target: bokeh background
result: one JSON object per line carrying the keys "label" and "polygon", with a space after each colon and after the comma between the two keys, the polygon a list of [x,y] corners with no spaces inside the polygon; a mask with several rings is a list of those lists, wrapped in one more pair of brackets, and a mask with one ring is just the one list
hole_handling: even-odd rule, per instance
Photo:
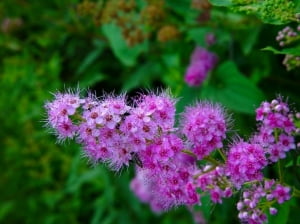
{"label": "bokeh background", "polygon": [[[273,99],[279,94],[286,97],[295,109],[300,108],[300,74],[299,69],[288,71],[282,64],[283,56],[260,50],[267,46],[279,47],[275,39],[278,31],[285,25],[271,25],[263,22],[255,16],[232,12],[225,8],[213,7],[205,0],[181,0],[146,0],[126,1],[119,0],[93,1],[65,0],[0,0],[0,7],[0,192],[0,223],[39,223],[43,224],[62,223],[88,223],[92,224],[129,223],[193,223],[193,218],[188,209],[181,207],[163,214],[154,214],[147,205],[140,203],[129,188],[129,182],[133,175],[132,167],[117,174],[102,165],[92,166],[81,156],[80,147],[71,141],[58,145],[55,138],[45,127],[45,102],[52,99],[52,93],[70,88],[90,89],[100,96],[105,92],[121,93],[126,91],[131,97],[142,91],[157,90],[169,88],[176,97],[180,98],[178,105],[178,114],[188,105],[199,99],[208,99],[222,103],[232,115],[234,127],[233,131],[246,138],[255,130],[254,111],[261,101]],[[184,75],[190,59],[190,54],[196,46],[207,47],[205,37],[209,32],[215,35],[216,43],[208,49],[219,56],[218,64],[204,83],[198,87],[189,87],[184,81]],[[209,223],[238,223],[234,202],[237,198],[227,200],[221,205],[213,206],[207,199],[201,211]],[[300,218],[299,209],[299,200],[293,199],[282,207],[277,217],[270,223],[296,223]],[[300,188],[299,153],[295,153],[284,160],[286,171],[286,182]],[[266,173],[277,174],[271,167]],[[288,163],[298,156],[298,163]]]}

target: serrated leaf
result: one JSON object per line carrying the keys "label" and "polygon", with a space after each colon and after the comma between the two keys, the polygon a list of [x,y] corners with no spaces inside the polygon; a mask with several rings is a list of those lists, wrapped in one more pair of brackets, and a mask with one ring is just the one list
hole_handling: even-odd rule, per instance
{"label": "serrated leaf", "polygon": [[261,102],[265,98],[261,90],[257,88],[254,84],[239,71],[234,63],[230,61],[227,61],[220,65],[213,75],[214,75],[215,82],[206,86],[202,88],[201,96],[204,98],[221,103],[228,108],[236,111],[250,114],[254,113],[255,109]]}

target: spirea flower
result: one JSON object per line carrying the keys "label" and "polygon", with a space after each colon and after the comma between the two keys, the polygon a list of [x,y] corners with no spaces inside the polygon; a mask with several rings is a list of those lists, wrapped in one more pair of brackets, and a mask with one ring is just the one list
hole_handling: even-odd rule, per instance
{"label": "spirea flower", "polygon": [[[228,127],[229,119],[221,105],[202,101],[194,106],[187,107],[182,114],[179,128],[174,128],[175,118],[175,108],[176,100],[167,93],[156,94],[152,93],[140,95],[131,105],[127,104],[126,96],[105,96],[99,99],[90,93],[86,98],[80,98],[79,92],[71,93],[63,93],[54,94],[54,100],[46,103],[45,107],[47,111],[47,125],[54,129],[59,139],[74,138],[82,146],[84,154],[94,163],[101,162],[109,164],[110,168],[117,171],[132,163],[136,163],[136,176],[131,183],[131,188],[142,201],[149,203],[153,211],[158,212],[165,211],[180,205],[192,206],[200,203],[202,195],[210,195],[212,203],[222,203],[223,198],[230,197],[239,190],[243,191],[241,198],[237,205],[240,221],[250,223],[262,223],[267,220],[266,211],[273,215],[277,213],[277,209],[273,205],[276,201],[280,204],[290,199],[290,188],[279,184],[272,180],[262,182],[263,177],[262,170],[266,165],[285,157],[287,152],[296,147],[294,135],[297,131],[293,119],[299,119],[300,114],[292,115],[287,104],[280,99],[262,103],[256,111],[256,118],[259,123],[257,133],[253,135],[249,142],[238,140],[230,146],[226,156],[222,154],[225,150],[217,150],[221,154],[220,158],[213,158],[212,150],[222,148]],[[196,60],[201,56],[201,52],[194,54],[192,59]],[[262,203],[270,202],[263,212],[261,209]]]}
{"label": "spirea flower", "polygon": [[75,114],[77,110],[85,100],[81,99],[78,92],[76,93],[66,93],[64,94],[58,93],[54,95],[55,99],[51,102],[48,102],[44,105],[47,111],[47,125],[54,129],[60,140],[63,140],[67,138],[71,138],[75,136],[78,127],[71,119],[70,117]]}
{"label": "spirea flower", "polygon": [[219,148],[223,146],[222,140],[224,139],[227,130],[227,126],[228,120],[224,110],[219,104],[214,104],[206,102],[200,102],[195,106],[186,108],[183,114],[181,123],[182,129],[182,133],[186,136],[188,141],[191,145],[193,153],[197,155],[198,159],[202,159],[204,157],[208,155],[215,149]]}
{"label": "spirea flower", "polygon": [[119,170],[124,165],[128,166],[130,161],[136,156],[145,155],[144,151],[147,149],[150,142],[153,142],[152,147],[157,151],[154,151],[155,157],[151,162],[160,161],[166,161],[181,149],[179,138],[171,137],[174,135],[164,135],[174,130],[175,110],[176,100],[166,93],[157,94],[151,93],[147,95],[143,95],[136,101],[134,106],[127,105],[125,95],[116,96],[108,95],[99,100],[94,95],[90,94],[85,99],[81,99],[78,92],[63,94],[59,93],[55,95],[55,99],[45,105],[48,117],[48,125],[56,131],[60,139],[70,138],[76,136],[76,139],[83,147],[85,155],[93,162],[106,162],[115,170]]}
{"label": "spirea flower", "polygon": [[149,203],[153,211],[157,212],[161,212],[180,205],[193,205],[201,202],[197,193],[195,185],[192,182],[192,174],[194,169],[194,165],[185,162],[180,156],[178,152],[167,160],[161,157],[155,158],[155,156],[148,152],[147,154],[148,158],[141,157],[143,164],[143,168],[138,168],[136,172],[136,176],[131,184],[132,189],[140,199]]}
{"label": "spirea flower", "polygon": [[262,176],[261,170],[267,165],[267,162],[263,148],[258,144],[252,144],[242,141],[238,141],[231,146],[229,151],[227,160],[226,164],[226,168],[227,174],[238,189],[242,184],[248,181],[261,180]]}
{"label": "spirea flower", "polygon": [[[274,215],[277,214],[277,208],[272,207],[274,202],[266,203],[266,201],[271,201],[276,200],[279,204],[285,201],[290,199],[290,188],[282,186],[283,185],[278,184],[273,180],[266,180],[262,183],[254,183],[249,187],[244,189],[242,196],[240,200],[237,204],[237,208],[239,212],[238,217],[243,222],[249,223],[262,224],[267,221],[267,215],[264,213],[268,210],[270,215]],[[265,208],[264,210],[261,208]]]}
{"label": "spirea flower", "polygon": [[281,98],[277,98],[271,102],[263,102],[260,106],[256,111],[256,119],[259,123],[258,127],[259,131],[254,135],[251,141],[262,146],[266,153],[268,159],[270,163],[279,161],[278,160],[286,157],[286,153],[291,150],[296,148],[295,140],[293,134],[296,129],[291,116],[290,110],[287,104]]}
{"label": "spirea flower", "polygon": [[198,86],[202,84],[202,83],[206,78],[208,74],[215,66],[218,60],[216,55],[215,54],[208,51],[204,48],[200,47],[196,47],[191,56],[190,64],[187,68],[185,75],[185,82],[190,86]]}

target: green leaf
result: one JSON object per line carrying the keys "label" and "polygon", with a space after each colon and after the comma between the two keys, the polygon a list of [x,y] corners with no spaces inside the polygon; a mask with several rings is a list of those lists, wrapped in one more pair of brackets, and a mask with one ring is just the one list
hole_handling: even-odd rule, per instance
{"label": "green leaf", "polygon": [[207,45],[206,44],[205,37],[208,33],[212,33],[216,36],[217,44],[222,45],[226,45],[231,41],[231,37],[227,30],[226,31],[222,29],[214,29],[211,27],[198,27],[200,28],[189,29],[187,35],[187,39],[195,41],[198,45],[203,46]]}
{"label": "green leaf", "polygon": [[194,41],[201,46],[205,46],[206,44],[205,39],[205,35],[210,32],[212,31],[212,29],[207,27],[202,27],[200,28],[190,29],[187,34],[188,39],[190,39]]}
{"label": "green leaf", "polygon": [[87,68],[93,63],[94,63],[99,56],[102,52],[102,49],[96,49],[92,51],[88,54],[80,65],[76,73],[77,75],[81,74],[86,71]]}
{"label": "green leaf", "polygon": [[294,199],[292,199],[282,204],[278,205],[277,210],[278,208],[278,213],[275,215],[269,215],[269,219],[268,217],[269,223],[276,224],[284,224],[288,223],[290,208],[293,204]]}
{"label": "green leaf", "polygon": [[106,77],[107,76],[103,74],[98,72],[94,72],[96,73],[87,74],[81,77],[79,84],[80,88],[83,88],[84,89],[89,87],[92,86],[98,82],[99,82],[105,79]]}
{"label": "green leaf", "polygon": [[254,84],[239,71],[234,63],[230,61],[227,61],[220,65],[213,75],[214,75],[212,83],[204,87],[203,88],[201,94],[202,97],[213,101],[220,102],[225,106],[235,111],[244,113],[253,114],[256,108],[261,102],[265,98],[261,90],[257,88]]}
{"label": "green leaf", "polygon": [[245,35],[243,35],[243,39],[240,42],[240,44],[244,54],[246,55],[250,53],[258,38],[259,32],[260,34],[261,27],[259,26],[257,27],[251,27],[251,29],[247,29]]}
{"label": "green leaf", "polygon": [[159,74],[160,70],[161,72],[159,65],[151,62],[149,62],[139,67],[138,68],[135,72],[132,73],[124,83],[122,90],[124,92],[129,91],[137,87],[143,86],[148,87],[150,87],[146,85],[149,85],[150,81],[151,81],[150,78],[153,78],[154,75]]}
{"label": "green leaf", "polygon": [[212,5],[219,6],[227,6],[225,7],[233,5],[232,0],[209,0],[209,1]]}
{"label": "green leaf", "polygon": [[201,197],[201,206],[200,208],[203,213],[204,218],[207,220],[208,220],[211,215],[212,210],[214,207],[211,202],[210,195],[205,195]]}
{"label": "green leaf", "polygon": [[8,201],[6,202],[2,202],[0,208],[0,221],[4,219],[5,216],[11,212],[14,208],[14,202],[12,201]]}
{"label": "green leaf", "polygon": [[300,156],[298,156],[297,159],[296,165],[299,166],[300,166]]}
{"label": "green leaf", "polygon": [[262,50],[274,52],[272,53],[277,54],[286,54],[298,56],[300,55],[300,45],[297,45],[297,46],[290,48],[285,48],[281,50],[278,50],[270,46],[268,46],[262,49]]}
{"label": "green leaf", "polygon": [[132,47],[128,46],[123,37],[122,36],[120,28],[117,25],[113,24],[106,24],[102,26],[102,30],[105,36],[106,36],[115,55],[123,64],[127,66],[131,66],[135,65],[138,56],[142,53],[148,50],[148,46],[146,42],[136,45]]}

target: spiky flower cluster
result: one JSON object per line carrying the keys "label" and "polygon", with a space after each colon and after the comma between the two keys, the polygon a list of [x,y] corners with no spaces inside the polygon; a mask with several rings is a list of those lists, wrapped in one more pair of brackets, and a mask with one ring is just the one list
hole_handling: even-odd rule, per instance
{"label": "spiky flower cluster", "polygon": [[231,180],[237,188],[238,188],[246,182],[256,180],[262,180],[263,176],[261,170],[267,165],[267,161],[265,157],[265,153],[263,148],[257,144],[251,144],[243,141],[239,141],[232,146],[229,151],[226,166],[227,171],[227,175],[229,175]]}
{"label": "spiky flower cluster", "polygon": [[190,63],[186,71],[185,76],[185,82],[190,86],[197,86],[201,85],[206,78],[208,74],[215,66],[217,62],[217,56],[213,53],[208,51],[204,48],[200,47],[196,47],[191,56]]}
{"label": "spiky flower cluster", "polygon": [[227,128],[226,124],[228,123],[224,113],[224,109],[220,106],[205,102],[202,102],[193,107],[188,107],[183,114],[182,125],[182,133],[186,136],[187,140],[187,144],[191,147],[194,154],[195,154],[199,160],[208,155],[215,149],[223,147],[222,141],[226,137],[225,135]]}
{"label": "spiky flower cluster", "polygon": [[[48,125],[55,130],[59,140],[74,138],[83,146],[84,154],[95,162],[104,162],[109,164],[112,169],[119,170],[132,162],[136,164],[136,176],[131,183],[131,188],[142,201],[150,204],[154,212],[161,212],[170,209],[175,206],[184,205],[192,206],[200,203],[200,198],[204,195],[210,195],[212,203],[222,203],[222,199],[242,191],[242,198],[238,204],[239,216],[242,222],[263,224],[267,218],[265,214],[267,210],[272,214],[277,213],[273,203],[282,203],[290,198],[290,188],[278,183],[274,180],[265,181],[261,170],[269,164],[283,158],[288,151],[295,148],[295,141],[293,135],[296,129],[287,104],[280,97],[270,103],[264,101],[257,110],[258,131],[248,142],[240,139],[232,143],[227,150],[223,144],[228,128],[229,119],[221,105],[204,102],[186,108],[182,115],[180,128],[175,128],[175,100],[168,93],[141,95],[131,105],[127,104],[125,95],[117,96],[107,96],[100,100],[91,94],[82,99],[77,91],[76,93],[55,94],[53,102],[47,102],[45,106],[48,114]],[[218,152],[219,159],[214,158]]]}
{"label": "spiky flower cluster", "polygon": [[252,184],[249,188],[245,188],[243,192],[240,200],[237,204],[237,208],[239,212],[238,216],[243,222],[257,224],[263,223],[267,221],[267,217],[265,213],[267,212],[271,215],[275,215],[277,213],[277,209],[273,206],[277,201],[280,205],[285,201],[290,199],[290,188],[280,184],[276,184],[274,180],[266,180],[262,183],[256,183]]}
{"label": "spiky flower cluster", "polygon": [[263,147],[269,162],[277,162],[278,160],[286,157],[286,153],[291,150],[296,148],[295,141],[293,134],[295,132],[296,128],[291,117],[292,115],[289,109],[288,105],[280,98],[271,102],[263,102],[260,107],[256,111],[256,119],[259,123],[258,132],[253,136],[252,142],[255,142],[259,144]]}

